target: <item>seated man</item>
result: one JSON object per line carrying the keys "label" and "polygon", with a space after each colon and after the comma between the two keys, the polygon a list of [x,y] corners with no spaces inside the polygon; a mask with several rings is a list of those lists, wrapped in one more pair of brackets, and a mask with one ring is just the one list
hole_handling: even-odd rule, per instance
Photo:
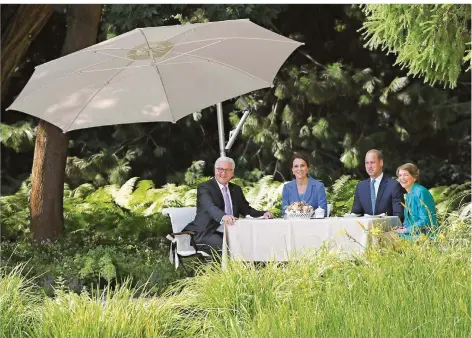
{"label": "seated man", "polygon": [[351,213],[362,214],[376,215],[384,213],[389,216],[397,216],[403,221],[403,208],[402,204],[404,200],[403,196],[406,192],[397,181],[383,174],[383,156],[380,151],[373,149],[366,152],[365,163],[366,170],[370,177],[367,179],[358,183],[355,192],[354,201]]}
{"label": "seated man", "polygon": [[246,200],[240,187],[229,182],[233,176],[235,165],[233,159],[226,157],[219,157],[215,163],[215,176],[209,180],[199,185],[197,189],[197,212],[194,221],[187,225],[184,231],[192,231],[196,233],[194,239],[197,244],[206,244],[219,251],[222,248],[224,224],[231,225],[235,223],[236,219],[239,215],[256,217],[273,218],[270,212],[259,211],[252,208]]}

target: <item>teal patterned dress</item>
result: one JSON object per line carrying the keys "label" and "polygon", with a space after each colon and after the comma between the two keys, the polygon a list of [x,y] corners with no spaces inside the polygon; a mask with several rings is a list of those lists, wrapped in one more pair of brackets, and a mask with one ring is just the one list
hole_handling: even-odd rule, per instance
{"label": "teal patterned dress", "polygon": [[408,232],[404,234],[399,234],[402,238],[415,239],[419,237],[421,233],[430,234],[436,230],[438,225],[437,222],[435,204],[434,200],[430,192],[422,185],[414,183],[409,193],[405,194],[405,203],[406,207],[404,210],[404,226]]}

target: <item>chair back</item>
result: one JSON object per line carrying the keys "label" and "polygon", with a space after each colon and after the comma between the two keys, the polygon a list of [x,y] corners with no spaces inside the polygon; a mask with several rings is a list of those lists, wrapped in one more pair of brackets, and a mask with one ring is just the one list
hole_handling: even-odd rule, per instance
{"label": "chair back", "polygon": [[196,213],[196,207],[183,207],[179,208],[166,208],[162,209],[162,214],[170,216],[172,227],[172,231],[175,233],[181,232],[187,225],[195,219]]}

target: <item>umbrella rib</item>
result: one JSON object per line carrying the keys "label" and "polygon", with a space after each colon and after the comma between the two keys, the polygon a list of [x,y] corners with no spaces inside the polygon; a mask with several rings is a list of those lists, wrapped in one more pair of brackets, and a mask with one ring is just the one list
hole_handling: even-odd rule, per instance
{"label": "umbrella rib", "polygon": [[[283,43],[295,44],[299,44],[303,45],[303,43],[296,41],[291,40],[289,41],[273,39],[262,38],[244,37],[217,37],[219,38],[214,38],[198,40],[194,40],[180,43],[173,44],[173,48],[188,44],[218,40],[234,40],[238,39],[245,40],[252,40],[267,41]],[[92,52],[96,51],[113,50],[132,50],[132,48],[102,48],[100,49],[96,49]],[[170,42],[168,41],[172,39],[175,37],[172,37],[162,42]],[[153,49],[157,49],[164,50],[167,48],[160,48],[156,47]],[[93,51],[91,50],[89,51],[85,51],[83,52],[88,52]]]}
{"label": "umbrella rib", "polygon": [[55,83],[60,81],[69,76],[74,74],[79,73],[88,68],[102,64],[108,62],[112,61],[117,58],[112,58],[114,59],[110,59],[93,64],[83,68],[64,75],[57,79],[47,84],[46,84],[39,88],[29,93],[25,96],[20,99],[24,100],[25,99],[32,94],[37,92],[54,84]]}
{"label": "umbrella rib", "polygon": [[[175,53],[173,51],[177,46],[179,44],[174,44],[171,48],[160,57],[160,59],[162,59],[166,56],[171,53]],[[180,35],[183,35],[188,32],[190,30],[186,30],[188,31],[185,31],[173,36],[174,37],[170,38],[173,39]],[[142,30],[141,31],[141,32],[145,38],[149,48],[150,48],[147,38]],[[179,42],[183,40],[185,37],[186,36],[182,36]],[[153,61],[156,62],[154,58],[153,57]],[[169,39],[165,41],[168,42],[170,39]],[[151,52],[152,54],[152,51]]]}
{"label": "umbrella rib", "polygon": [[[151,67],[154,65],[150,64],[145,64],[147,65],[131,66],[119,67],[111,68],[107,68],[95,70],[84,71],[80,71],[80,73],[89,73],[106,71],[113,70],[121,70],[134,68]],[[134,62],[133,60],[132,62]]]}
{"label": "umbrella rib", "polygon": [[187,64],[202,63],[209,62],[206,60],[202,60],[200,61],[190,61],[176,62],[161,64],[160,65],[160,66],[175,65]]}
{"label": "umbrella rib", "polygon": [[158,65],[164,62],[169,61],[182,56],[188,55],[193,56],[193,55],[189,54],[194,52],[205,48],[215,44],[223,42],[220,40],[207,45],[203,46],[184,53],[174,52],[171,53],[179,55],[172,57],[168,59],[157,62],[154,60],[156,63]]}
{"label": "umbrella rib", "polygon": [[234,40],[238,39],[245,40],[254,40],[267,41],[284,43],[297,44],[304,44],[297,41],[291,40],[287,41],[283,40],[271,39],[266,38],[248,37],[220,37],[216,38],[212,38],[208,39],[196,40],[185,42],[178,44],[174,45],[177,46],[199,42],[203,42],[217,40]]}
{"label": "umbrella rib", "polygon": [[[114,70],[125,69],[137,68],[148,67],[152,67],[155,65],[153,64],[146,64],[148,65],[134,66],[121,67],[113,68],[108,68],[96,70],[85,71],[81,71],[81,73],[87,73],[98,72]],[[196,63],[201,63],[208,62],[208,60],[204,60],[200,61],[190,61],[178,62],[168,63],[162,64],[163,66],[172,65],[189,64]]]}
{"label": "umbrella rib", "polygon": [[[77,114],[68,126],[66,130],[65,129],[66,133],[74,123],[78,117],[88,105],[103,88],[108,84],[109,84],[112,79],[122,72],[125,68],[121,69],[113,75],[106,81],[104,82],[100,88],[95,91],[95,92],[85,104],[82,108]],[[128,63],[131,64],[132,62]]]}
{"label": "umbrella rib", "polygon": [[114,55],[106,53],[101,52],[101,50],[91,50],[87,52],[94,52],[92,53],[103,55],[112,57],[122,59],[128,61],[136,61],[136,60],[119,56]]}
{"label": "umbrella rib", "polygon": [[[267,81],[256,76],[236,67],[227,64],[216,60],[201,56],[191,54],[187,54],[192,52],[194,51],[192,51],[187,53],[182,53],[180,56],[188,55],[189,56],[205,60],[209,62],[211,62],[216,63],[221,65],[235,70],[251,77],[258,80],[266,83],[270,86],[274,85],[273,84]],[[164,60],[164,61],[157,63],[157,65],[159,65],[168,60]],[[170,60],[175,58],[170,58],[172,59],[167,59]],[[178,52],[174,52],[172,53],[176,53]]]}
{"label": "umbrella rib", "polygon": [[160,80],[168,105],[170,114],[171,114],[172,118],[172,122],[176,123],[176,120],[172,112],[171,104],[168,97],[167,91],[165,87],[164,82],[161,75],[159,70],[151,48],[149,44],[149,42],[146,36],[143,31],[143,29],[139,29],[144,38],[147,45],[149,49],[149,52],[151,57],[154,62],[153,67],[155,70]]}

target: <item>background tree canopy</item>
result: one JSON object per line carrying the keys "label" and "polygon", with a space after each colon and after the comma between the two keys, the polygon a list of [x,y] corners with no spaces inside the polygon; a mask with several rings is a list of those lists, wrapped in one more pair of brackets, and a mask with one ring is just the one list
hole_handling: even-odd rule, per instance
{"label": "background tree canopy", "polygon": [[361,30],[368,41],[366,45],[373,50],[379,46],[384,50],[398,55],[396,64],[409,69],[408,75],[425,77],[425,82],[433,84],[439,82],[454,88],[457,84],[457,79],[462,70],[464,64],[468,63],[470,71],[471,50],[470,33],[471,9],[470,5],[434,4],[436,5],[367,5],[363,8],[367,18]]}
{"label": "background tree canopy", "polygon": [[[104,5],[99,40],[104,40],[138,27],[169,25],[230,19],[248,18],[270,30],[306,43],[283,66],[276,78],[274,88],[262,90],[244,96],[253,111],[228,155],[237,160],[237,176],[254,181],[270,173],[279,181],[291,179],[289,158],[293,151],[304,151],[312,158],[311,174],[329,186],[345,173],[359,179],[364,177],[363,160],[366,150],[375,147],[385,152],[386,173],[393,174],[397,166],[408,161],[416,162],[422,171],[421,182],[429,187],[462,182],[470,178],[470,73],[462,72],[466,48],[470,51],[470,5],[414,5],[408,15],[424,18],[423,28],[431,23],[428,16],[440,20],[442,16],[451,17],[449,21],[441,21],[440,41],[449,46],[438,54],[435,49],[424,50],[419,63],[409,60],[401,47],[389,31],[379,26],[379,17],[386,16],[385,24],[397,25],[391,18],[392,13],[401,11],[400,7],[335,5],[217,5],[179,5]],[[66,170],[66,182],[72,189],[86,182],[98,187],[110,184],[124,184],[131,176],[151,180],[158,186],[168,183],[183,183],[186,178],[186,170],[195,161],[203,161],[198,168],[204,175],[211,175],[213,162],[219,155],[215,109],[210,107],[187,117],[175,123],[153,123],[103,127],[71,132]],[[2,167],[1,174],[3,195],[15,192],[31,172],[36,119],[21,113],[2,111]],[[64,7],[58,4],[46,25],[29,47],[25,57],[11,77],[7,94],[2,100],[2,107],[8,107],[29,79],[36,65],[59,57],[65,36],[66,22]],[[413,38],[429,39],[418,33],[419,22],[409,19],[403,11],[394,18],[416,24],[402,31],[418,34],[405,34],[402,41],[411,49],[415,46]],[[239,121],[241,108],[232,99],[223,104],[227,131]],[[371,39],[368,46],[388,46],[398,56],[364,48],[365,41],[360,32],[364,21],[364,35]],[[409,73],[425,76],[426,81],[458,84],[453,90],[425,84],[422,79],[409,78]],[[418,66],[441,62],[435,78],[429,70],[422,72]],[[469,33],[469,48],[463,46]],[[385,35],[369,33],[380,29]],[[411,70],[394,66],[395,62]],[[430,29],[421,34],[432,34]]]}

